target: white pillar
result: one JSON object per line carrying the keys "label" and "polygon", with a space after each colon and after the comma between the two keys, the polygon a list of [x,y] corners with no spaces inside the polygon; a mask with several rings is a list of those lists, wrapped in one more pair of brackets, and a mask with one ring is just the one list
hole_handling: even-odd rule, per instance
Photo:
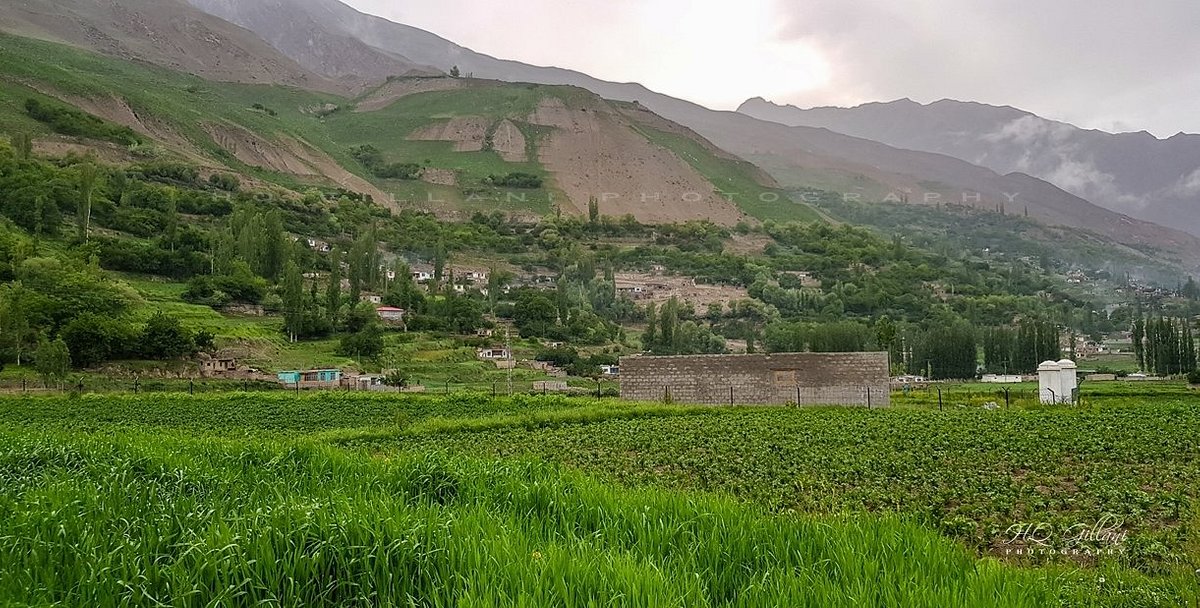
{"label": "white pillar", "polygon": [[1039,377],[1040,391],[1039,395],[1041,404],[1054,404],[1058,402],[1060,398],[1059,393],[1062,387],[1060,378],[1061,368],[1057,362],[1052,361],[1048,361],[1041,364],[1038,369]]}
{"label": "white pillar", "polygon": [[1065,359],[1058,362],[1060,369],[1060,374],[1061,392],[1059,398],[1060,403],[1072,403],[1073,395],[1078,386],[1078,367],[1074,361]]}

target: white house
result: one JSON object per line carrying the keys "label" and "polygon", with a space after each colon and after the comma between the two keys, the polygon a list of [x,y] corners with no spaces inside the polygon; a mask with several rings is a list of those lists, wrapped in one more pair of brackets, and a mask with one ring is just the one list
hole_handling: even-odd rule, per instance
{"label": "white house", "polygon": [[506,360],[511,358],[511,352],[508,348],[502,347],[490,347],[492,348],[478,349],[477,354],[478,358],[482,360]]}
{"label": "white house", "polygon": [[361,301],[366,302],[377,305],[382,304],[383,297],[376,294],[363,294],[361,297]]}
{"label": "white house", "polygon": [[1018,375],[985,374],[982,378],[982,383],[1003,384],[1014,384],[1021,383],[1023,380],[1022,376]]}

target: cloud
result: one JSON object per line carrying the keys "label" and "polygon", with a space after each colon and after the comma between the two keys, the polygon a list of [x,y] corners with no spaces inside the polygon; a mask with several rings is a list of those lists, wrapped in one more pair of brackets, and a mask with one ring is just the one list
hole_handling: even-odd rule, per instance
{"label": "cloud", "polygon": [[510,59],[577,69],[608,80],[638,81],[654,89],[719,108],[730,108],[755,95],[804,106],[831,104],[846,105],[907,97],[926,102],[950,98],[1021,107],[1047,117],[1099,129],[1121,124],[1167,136],[1182,130],[1200,132],[1200,116],[1192,107],[1200,92],[1200,71],[1194,68],[1200,54],[1200,38],[1193,31],[1200,18],[1200,3],[1193,0],[1158,0],[1150,4],[1115,0],[1057,0],[1041,3],[1000,0],[745,0],[736,4],[721,0],[441,0],[435,3],[412,0],[347,0],[360,9],[430,30],[480,51]]}
{"label": "cloud", "polygon": [[1200,38],[1191,33],[1200,18],[1200,4],[1190,0],[1161,0],[1152,6],[1115,0],[1059,0],[1042,3],[1014,3],[1009,0],[776,0],[776,11],[784,24],[780,35],[786,39],[810,41],[828,55],[839,76],[826,94],[831,97],[854,97],[869,100],[909,97],[924,101],[951,98],[1022,107],[1043,115],[1093,127],[1111,127],[1117,120],[1168,135],[1183,129],[1200,130],[1200,119],[1178,104],[1166,115],[1158,110],[1164,89],[1185,92],[1200,89],[1200,72],[1194,68],[1195,57],[1200,56]]}
{"label": "cloud", "polygon": [[1127,192],[1120,187],[1116,176],[1100,169],[1076,140],[1078,133],[1066,124],[1031,116],[1025,116],[1004,124],[982,137],[995,151],[1001,145],[1018,152],[1014,163],[1018,171],[1044,179],[1077,196],[1115,208],[1131,210],[1144,208],[1148,203],[1144,198]]}

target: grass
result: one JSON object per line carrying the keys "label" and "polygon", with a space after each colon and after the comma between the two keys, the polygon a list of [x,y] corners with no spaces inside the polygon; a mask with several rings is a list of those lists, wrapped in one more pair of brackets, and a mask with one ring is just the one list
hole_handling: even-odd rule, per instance
{"label": "grass", "polygon": [[[1195,445],[1186,439],[1198,413],[1194,405],[989,413],[965,412],[697,408],[592,402],[558,398],[515,398],[274,394],[0,399],[0,511],[6,524],[0,539],[0,603],[77,605],[486,606],[1162,606],[1195,605],[1194,575],[1167,568],[1148,576],[1110,559],[1083,570],[1054,565],[1030,567],[978,556],[939,532],[920,511],[880,508],[812,509],[819,501],[913,500],[935,508],[957,500],[980,512],[1003,513],[1006,486],[986,480],[1004,477],[1036,492],[1047,466],[1097,467],[1094,475],[1076,475],[1084,503],[1098,494],[1087,479],[1105,483],[1102,498],[1128,497],[1124,479],[1165,486],[1160,495],[1195,486]],[[746,495],[749,488],[814,502],[782,511],[777,503]],[[554,461],[596,474],[617,467],[631,474],[602,482],[559,467]],[[1044,515],[1064,504],[1049,496],[1038,507]],[[1016,478],[1005,465],[1020,461],[1027,471]],[[776,475],[778,462],[801,467]],[[1146,541],[1135,527],[1132,544]],[[1141,506],[1158,513],[1159,502]]]}
{"label": "grass", "polygon": [[13,602],[97,606],[147,605],[406,606],[777,606],[1042,606],[1076,592],[1049,573],[1025,572],[975,560],[958,547],[915,525],[897,520],[778,518],[722,499],[689,497],[660,491],[625,492],[538,464],[453,462],[434,456],[380,460],[311,445],[202,441],[176,436],[36,437],[7,433],[0,456],[6,531],[0,546],[0,595]]}
{"label": "grass", "polygon": [[937,411],[900,409],[872,412],[860,410],[715,409],[693,415],[617,416],[578,424],[541,424],[535,419],[517,424],[462,428],[462,432],[366,441],[374,449],[410,451],[437,449],[463,454],[546,459],[626,484],[728,493],[772,510],[817,513],[902,512],[964,542],[982,554],[996,554],[1007,529],[1018,522],[1045,522],[1060,529],[1115,516],[1131,537],[1121,554],[1106,558],[1153,573],[1200,568],[1200,556],[1186,549],[1200,539],[1200,454],[1190,431],[1200,422],[1200,408],[1191,403],[1114,405],[1082,410]]}

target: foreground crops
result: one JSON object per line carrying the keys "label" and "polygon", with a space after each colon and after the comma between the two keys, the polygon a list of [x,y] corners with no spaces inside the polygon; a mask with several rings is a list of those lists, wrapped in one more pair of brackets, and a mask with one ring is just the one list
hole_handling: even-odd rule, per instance
{"label": "foreground crops", "polygon": [[[0,399],[0,605],[133,606],[412,606],[1197,606],[1197,575],[1198,406],[1184,403],[1069,410],[979,412],[684,408],[549,398],[419,397],[326,394]],[[1021,517],[1062,523],[1111,512],[1126,518],[1129,546],[1117,557],[1029,568],[1026,561],[996,561],[993,532]],[[556,461],[619,483],[604,485],[529,459]]]}
{"label": "foreground crops", "polygon": [[1108,406],[1096,409],[983,412],[750,409],[714,411],[706,415],[624,419],[533,428],[523,425],[431,435],[409,433],[357,443],[378,450],[449,450],[457,453],[536,457],[566,464],[626,484],[715,491],[732,494],[773,510],[824,513],[893,511],[913,515],[928,525],[963,540],[982,554],[1000,554],[1006,530],[1016,523],[1047,523],[1060,530],[1114,516],[1130,536],[1115,560],[1151,573],[1200,566],[1200,405],[1179,403],[1152,406]]}
{"label": "foreground crops", "polygon": [[620,492],[540,465],[447,463],[434,457],[382,461],[343,455],[330,448],[203,441],[145,436],[81,439],[0,434],[0,514],[6,526],[0,540],[0,601],[98,607],[130,605],[439,606],[1044,606],[1097,593],[1094,583],[1059,580],[1047,573],[1026,572],[974,560],[962,548],[916,526],[891,520],[810,520],[771,517],[721,500],[692,498],[660,491]]}

